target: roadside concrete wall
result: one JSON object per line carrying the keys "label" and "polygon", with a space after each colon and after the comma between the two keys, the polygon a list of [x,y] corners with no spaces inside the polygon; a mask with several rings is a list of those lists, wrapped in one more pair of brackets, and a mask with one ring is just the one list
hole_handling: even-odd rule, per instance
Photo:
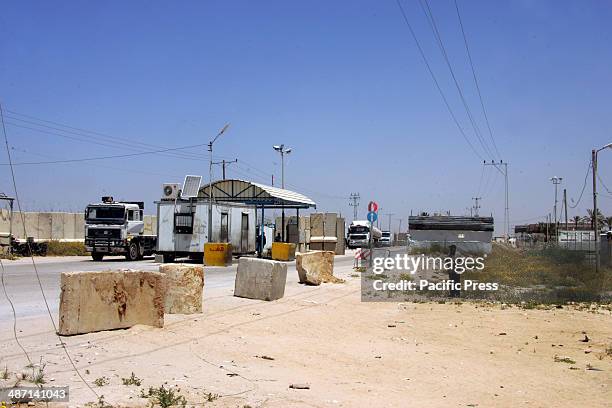
{"label": "roadside concrete wall", "polygon": [[[24,212],[24,216],[27,235],[37,240],[84,240],[84,213],[52,212]],[[16,211],[13,215],[13,224],[12,228],[13,234],[16,238],[23,239],[27,238],[24,233],[24,229],[21,214]],[[156,235],[157,231],[157,217],[152,215],[144,215],[145,234],[150,235]],[[0,234],[8,233],[10,228],[10,211],[7,209],[0,209]]]}

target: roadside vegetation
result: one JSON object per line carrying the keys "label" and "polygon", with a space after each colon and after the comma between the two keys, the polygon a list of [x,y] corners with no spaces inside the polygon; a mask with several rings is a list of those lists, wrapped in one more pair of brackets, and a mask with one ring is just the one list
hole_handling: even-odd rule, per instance
{"label": "roadside vegetation", "polygon": [[89,254],[86,250],[83,242],[64,242],[56,241],[52,240],[47,243],[47,256],[85,256]]}
{"label": "roadside vegetation", "polygon": [[603,267],[596,273],[593,261],[587,258],[584,252],[568,250],[555,247],[550,247],[542,249],[518,249],[502,244],[494,243],[492,253],[484,260],[485,267],[483,271],[468,271],[462,275],[462,279],[471,279],[490,282],[497,282],[503,285],[519,288],[537,288],[554,290],[556,299],[564,300],[600,300],[601,295],[612,290],[612,269]]}

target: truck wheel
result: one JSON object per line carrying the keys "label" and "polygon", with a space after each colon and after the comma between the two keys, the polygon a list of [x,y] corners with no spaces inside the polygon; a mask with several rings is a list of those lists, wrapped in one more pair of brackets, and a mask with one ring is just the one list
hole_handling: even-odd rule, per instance
{"label": "truck wheel", "polygon": [[97,261],[98,262],[103,260],[104,254],[102,253],[92,252],[91,254],[93,261]]}
{"label": "truck wheel", "polygon": [[128,247],[126,255],[126,259],[130,261],[133,261],[138,259],[139,252],[138,245],[137,243],[133,242],[131,242]]}

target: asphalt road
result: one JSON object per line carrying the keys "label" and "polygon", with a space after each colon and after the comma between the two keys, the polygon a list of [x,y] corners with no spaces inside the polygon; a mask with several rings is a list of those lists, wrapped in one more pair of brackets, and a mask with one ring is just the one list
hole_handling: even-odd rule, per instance
{"label": "asphalt road", "polygon": [[[92,261],[90,257],[35,257],[35,262],[42,287],[53,316],[57,316],[58,312],[60,289],[60,276],[61,272],[80,271],[98,271],[112,269],[135,269],[153,271],[157,271],[160,264],[155,262],[153,257],[148,257],[141,261],[127,262],[124,257],[107,257],[101,262]],[[4,283],[9,297],[15,306],[17,318],[35,318],[48,314],[30,257],[12,261],[2,260]],[[222,288],[233,288],[238,261],[234,260],[233,265],[226,267],[205,267],[205,287],[209,289]],[[12,311],[4,293],[0,287],[0,323],[6,323],[12,321]],[[346,266],[352,264],[353,260],[352,251],[345,256],[336,257],[335,262],[336,266]],[[288,282],[297,281],[297,273],[288,273]],[[288,265],[290,271],[295,269],[295,261]]]}

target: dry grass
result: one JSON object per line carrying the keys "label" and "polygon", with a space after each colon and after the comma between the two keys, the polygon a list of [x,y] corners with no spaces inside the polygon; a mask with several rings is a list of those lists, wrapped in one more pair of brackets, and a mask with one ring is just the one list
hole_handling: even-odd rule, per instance
{"label": "dry grass", "polygon": [[85,256],[89,254],[86,250],[83,242],[67,242],[53,241],[54,240],[47,242],[47,256]]}
{"label": "dry grass", "polygon": [[568,291],[567,295],[598,295],[604,291],[612,290],[612,270],[604,268],[597,274],[593,264],[586,259],[584,253],[556,248],[548,248],[540,250],[522,250],[510,247],[502,244],[494,243],[492,254],[486,258],[484,271],[467,272],[463,275],[465,279],[474,279],[498,283],[515,287],[533,287],[539,285],[549,288],[555,288],[559,291]]}

